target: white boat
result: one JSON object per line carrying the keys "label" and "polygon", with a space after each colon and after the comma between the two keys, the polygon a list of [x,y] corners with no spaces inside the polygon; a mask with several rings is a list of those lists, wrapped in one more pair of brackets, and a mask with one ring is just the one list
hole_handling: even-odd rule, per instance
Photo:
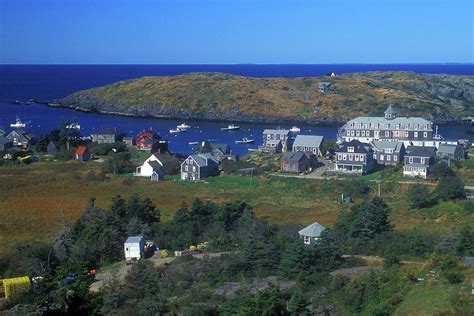
{"label": "white boat", "polygon": [[26,127],[26,123],[24,123],[20,120],[17,116],[16,121],[14,124],[10,124],[10,127],[15,128],[22,128]]}
{"label": "white boat", "polygon": [[178,124],[177,129],[185,130],[190,128],[192,127],[186,124],[187,123],[183,123],[179,125]]}
{"label": "white boat", "polygon": [[240,128],[240,126],[237,126],[233,124],[232,124],[228,125],[228,127],[222,128],[221,127],[221,131],[228,131],[239,130]]}
{"label": "white boat", "polygon": [[80,130],[81,126],[80,128],[80,124],[76,123],[72,123],[68,125],[67,124],[66,129],[75,129]]}
{"label": "white boat", "polygon": [[236,139],[235,144],[247,144],[254,143],[255,140],[253,139],[248,139],[247,137],[243,137],[245,138],[242,138],[242,140],[237,140]]}
{"label": "white boat", "polygon": [[297,133],[298,133],[302,130],[296,126],[293,126],[290,130],[290,132]]}
{"label": "white boat", "polygon": [[197,145],[200,143],[198,142],[188,142],[188,145]]}
{"label": "white boat", "polygon": [[170,129],[169,132],[172,133],[180,133],[184,131],[180,129],[179,129]]}

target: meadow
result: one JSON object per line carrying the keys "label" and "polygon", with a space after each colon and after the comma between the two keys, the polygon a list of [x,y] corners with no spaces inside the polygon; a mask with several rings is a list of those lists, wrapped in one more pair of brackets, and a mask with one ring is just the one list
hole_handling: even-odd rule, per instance
{"label": "meadow", "polygon": [[[125,175],[121,176],[101,175],[100,164],[95,162],[81,163],[75,161],[3,166],[0,169],[0,253],[7,251],[19,243],[31,241],[50,241],[62,228],[65,222],[71,225],[81,213],[90,197],[94,197],[100,207],[105,208],[113,196],[120,195],[127,197],[134,193],[151,198],[161,212],[163,221],[168,221],[183,203],[191,204],[193,198],[209,199],[219,203],[228,201],[239,200],[247,201],[252,206],[257,215],[266,217],[271,223],[292,223],[304,225],[317,221],[329,227],[335,221],[342,207],[351,207],[340,203],[341,194],[351,192],[355,203],[364,197],[353,190],[358,182],[335,180],[317,180],[260,176],[256,177],[225,175],[196,182],[179,181],[179,176],[167,176],[166,180],[160,183]],[[407,195],[410,184],[399,184],[393,181],[381,183],[381,195],[393,209],[391,219],[396,229],[416,229],[432,234],[441,234],[448,233],[452,227],[465,223],[472,223],[472,212],[466,211],[466,207],[460,202],[443,202],[429,209],[413,210],[408,206]],[[375,195],[378,191],[377,184],[363,179],[371,188],[369,195]]]}

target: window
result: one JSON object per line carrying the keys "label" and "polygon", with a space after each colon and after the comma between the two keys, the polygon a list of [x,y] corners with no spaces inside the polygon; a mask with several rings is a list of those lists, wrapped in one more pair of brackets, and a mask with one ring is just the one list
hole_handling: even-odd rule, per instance
{"label": "window", "polygon": [[390,136],[390,132],[389,131],[385,131],[385,137],[389,137]]}
{"label": "window", "polygon": [[308,236],[304,236],[304,244],[310,244],[311,238]]}
{"label": "window", "polygon": [[425,158],[421,158],[421,159],[420,163],[423,164],[425,163]]}
{"label": "window", "polygon": [[342,155],[340,154],[338,154],[338,160],[342,160]]}
{"label": "window", "polygon": [[351,131],[347,130],[346,133],[347,136],[350,136]]}
{"label": "window", "polygon": [[413,157],[409,157],[409,163],[413,163]]}
{"label": "window", "polygon": [[193,166],[193,172],[196,172],[196,168],[197,167]]}
{"label": "window", "polygon": [[355,155],[355,161],[359,161],[359,155]]}
{"label": "window", "polygon": [[418,137],[418,132],[414,132],[414,137]]}
{"label": "window", "polygon": [[423,133],[424,138],[427,138],[428,137],[428,133],[426,132]]}
{"label": "window", "polygon": [[361,134],[361,136],[365,136],[365,131],[362,131]]}
{"label": "window", "polygon": [[397,131],[395,131],[394,134],[395,137],[399,137],[399,132]]}
{"label": "window", "polygon": [[343,156],[343,160],[347,160],[347,155],[345,153]]}
{"label": "window", "polygon": [[193,160],[191,159],[189,159],[189,164],[193,165],[191,164],[193,164]]}
{"label": "window", "polygon": [[427,129],[427,125],[425,123],[424,128],[426,131]]}
{"label": "window", "polygon": [[405,137],[409,137],[409,132],[405,132]]}
{"label": "window", "polygon": [[391,161],[391,156],[389,155],[387,155],[386,158],[387,161]]}
{"label": "window", "polygon": [[189,166],[185,166],[185,171],[188,171],[189,168],[187,167]]}
{"label": "window", "polygon": [[348,147],[348,152],[354,152],[354,147]]}
{"label": "window", "polygon": [[356,132],[356,136],[360,136],[360,131],[358,129]]}
{"label": "window", "polygon": [[355,131],[353,129],[351,132],[351,136],[354,136],[355,135]]}
{"label": "window", "polygon": [[394,155],[393,157],[393,161],[397,161],[397,155]]}
{"label": "window", "polygon": [[384,155],[380,155],[380,160],[383,161],[384,159]]}
{"label": "window", "polygon": [[353,155],[349,155],[349,159],[347,159],[352,161],[353,159]]}
{"label": "window", "polygon": [[400,129],[400,125],[398,124],[396,124],[396,128],[397,130]]}

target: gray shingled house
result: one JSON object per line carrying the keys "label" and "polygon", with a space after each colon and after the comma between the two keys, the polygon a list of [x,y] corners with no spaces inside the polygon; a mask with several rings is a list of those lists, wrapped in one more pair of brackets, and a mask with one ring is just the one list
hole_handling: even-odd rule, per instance
{"label": "gray shingled house", "polygon": [[28,147],[33,141],[33,135],[29,132],[21,128],[18,128],[9,133],[6,137],[12,140],[14,146],[18,146],[24,148],[28,148]]}
{"label": "gray shingled house", "polygon": [[341,143],[338,150],[337,149],[335,153],[336,159],[334,171],[340,173],[344,173],[361,175],[365,174],[373,169],[375,164],[373,151],[370,145],[362,143],[354,139],[353,141]]}
{"label": "gray shingled house", "polygon": [[324,137],[315,135],[297,135],[293,143],[293,152],[305,152],[313,154],[319,156],[323,154],[323,143]]}
{"label": "gray shingled house", "polygon": [[280,160],[281,170],[283,172],[287,172],[300,173],[310,171],[317,167],[317,160],[316,156],[310,153],[300,152],[287,152],[282,155]]}
{"label": "gray shingled house", "polygon": [[197,154],[189,156],[181,165],[181,180],[199,180],[211,176],[215,176],[219,174],[219,163],[215,159],[210,153],[206,153],[202,154]]}
{"label": "gray shingled house", "polygon": [[433,164],[436,150],[435,147],[409,146],[407,146],[404,162],[403,176],[427,178],[430,166]]}
{"label": "gray shingled house", "polygon": [[331,83],[329,82],[318,82],[318,92],[322,93],[329,92],[331,89]]}
{"label": "gray shingled house", "polygon": [[465,158],[465,153],[463,147],[460,145],[444,144],[440,144],[437,150],[436,155],[442,158],[449,159],[460,160],[464,160]]}
{"label": "gray shingled house", "polygon": [[[290,131],[286,129],[265,129],[263,132],[263,144],[261,147],[262,150],[271,152],[276,153],[282,152],[286,152],[290,150],[292,144],[292,140],[290,136]],[[279,149],[281,145],[281,150]]]}
{"label": "gray shingled house", "polygon": [[327,228],[317,222],[315,222],[310,225],[304,228],[297,233],[303,238],[303,240],[304,244],[308,245],[313,244],[317,242],[321,236],[321,235],[326,229]]}
{"label": "gray shingled house", "polygon": [[403,161],[403,158],[405,154],[405,147],[403,142],[395,141],[383,141],[375,140],[371,142],[372,148],[374,152],[374,157],[379,165],[392,165],[397,164]]}
{"label": "gray shingled house", "polygon": [[6,137],[2,136],[0,136],[0,151],[3,151],[8,149],[12,147],[13,147],[13,141],[10,139]]}
{"label": "gray shingled house", "polygon": [[59,150],[59,145],[58,143],[54,141],[50,141],[48,145],[47,146],[47,154],[53,156],[57,154]]}
{"label": "gray shingled house", "polygon": [[125,133],[116,130],[116,128],[110,129],[112,128],[107,128],[109,129],[103,129],[96,133],[91,134],[91,136],[92,142],[100,144],[109,144],[117,142],[122,141],[124,136],[125,136]]}

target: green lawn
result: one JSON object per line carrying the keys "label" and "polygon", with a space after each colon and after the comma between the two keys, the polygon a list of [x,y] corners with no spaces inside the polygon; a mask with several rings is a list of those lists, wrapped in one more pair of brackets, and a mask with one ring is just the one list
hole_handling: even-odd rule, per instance
{"label": "green lawn", "polygon": [[395,315],[433,315],[452,314],[453,312],[451,305],[451,298],[457,287],[450,285],[427,285],[421,284],[415,286],[409,293],[397,309]]}

